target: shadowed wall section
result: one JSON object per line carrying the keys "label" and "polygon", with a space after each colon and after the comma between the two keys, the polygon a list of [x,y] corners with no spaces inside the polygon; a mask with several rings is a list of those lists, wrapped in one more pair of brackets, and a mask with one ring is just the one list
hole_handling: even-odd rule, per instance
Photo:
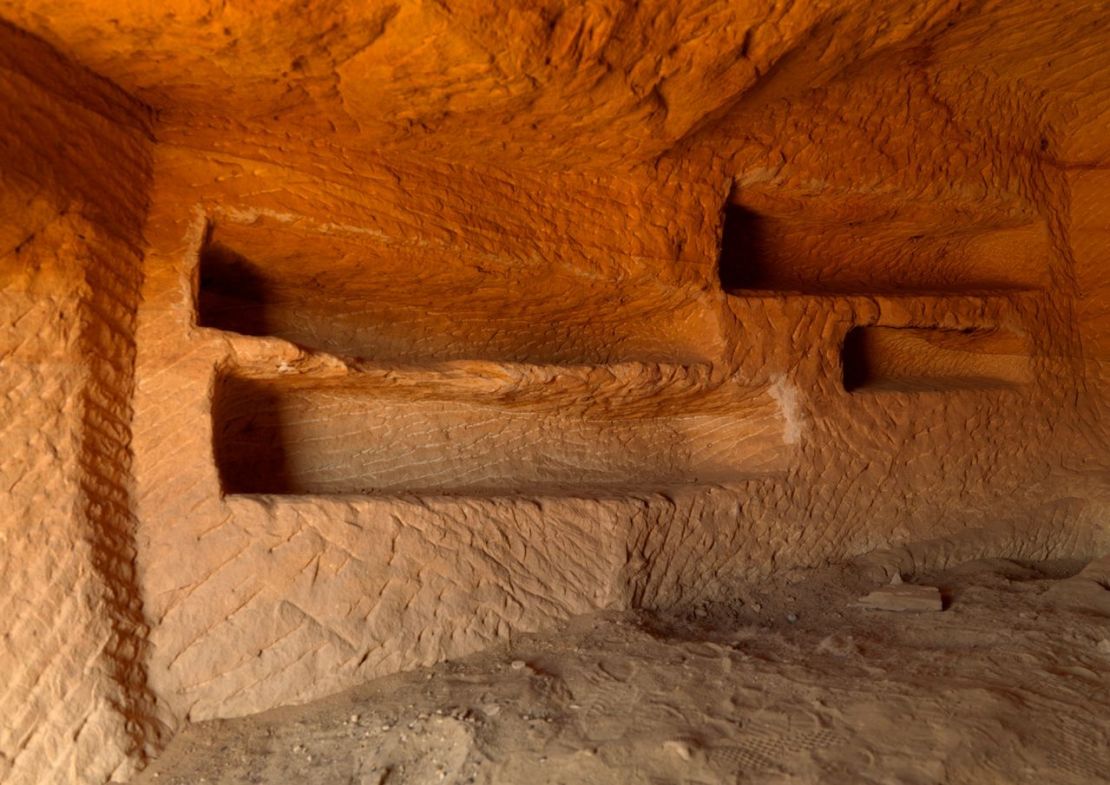
{"label": "shadowed wall section", "polygon": [[159,724],[145,674],[146,631],[136,579],[129,450],[134,357],[134,319],[140,291],[141,234],[150,176],[151,118],[145,108],[99,78],[67,62],[37,40],[0,23],[0,214],[0,443],[0,606],[4,621],[4,644],[0,649],[0,716],[0,781],[17,785],[100,782],[127,777],[158,742]]}

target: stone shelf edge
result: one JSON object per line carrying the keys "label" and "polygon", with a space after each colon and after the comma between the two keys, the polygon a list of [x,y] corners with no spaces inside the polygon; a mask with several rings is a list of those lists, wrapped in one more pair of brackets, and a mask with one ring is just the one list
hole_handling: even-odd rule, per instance
{"label": "stone shelf edge", "polygon": [[381,364],[303,350],[281,339],[229,336],[229,359],[217,369],[213,408],[213,450],[225,495],[339,496],[611,496],[662,492],[681,487],[721,485],[784,474],[793,452],[781,406],[768,385],[750,385],[707,364],[619,363],[608,365],[542,365],[463,360],[422,364]]}
{"label": "stone shelf edge", "polygon": [[913,301],[964,301],[968,302],[1009,301],[1016,297],[1038,296],[1044,290],[1033,287],[1015,287],[1009,288],[962,289],[944,290],[862,291],[763,289],[724,289],[725,294],[731,299],[744,300],[779,300],[796,298],[859,301],[887,300],[900,302]]}

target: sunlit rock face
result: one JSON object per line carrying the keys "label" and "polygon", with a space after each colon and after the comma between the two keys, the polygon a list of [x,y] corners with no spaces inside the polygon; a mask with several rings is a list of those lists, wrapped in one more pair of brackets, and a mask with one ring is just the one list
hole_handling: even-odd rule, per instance
{"label": "sunlit rock face", "polygon": [[0,0],[0,412],[4,631],[0,782],[100,782],[126,779],[184,720],[241,715],[314,698],[382,674],[469,652],[509,635],[599,607],[658,607],[728,593],[729,582],[913,542],[920,559],[1082,557],[1106,548],[1110,492],[1110,133],[1110,15],[1097,4],[1011,2],[781,3],[287,2]]}

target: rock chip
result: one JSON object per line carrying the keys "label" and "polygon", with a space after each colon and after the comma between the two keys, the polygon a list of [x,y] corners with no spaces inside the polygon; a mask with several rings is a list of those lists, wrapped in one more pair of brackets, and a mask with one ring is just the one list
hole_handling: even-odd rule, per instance
{"label": "rock chip", "polygon": [[935,612],[943,610],[943,601],[939,590],[935,587],[901,583],[888,585],[876,590],[861,598],[859,602],[862,607],[879,610],[922,612]]}

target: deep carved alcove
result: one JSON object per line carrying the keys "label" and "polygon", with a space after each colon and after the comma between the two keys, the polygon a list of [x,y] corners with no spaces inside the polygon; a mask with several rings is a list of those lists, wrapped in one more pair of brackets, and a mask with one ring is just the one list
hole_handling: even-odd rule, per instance
{"label": "deep carved alcove", "polygon": [[729,201],[724,210],[718,270],[721,287],[731,294],[865,295],[872,294],[968,294],[1030,290],[1045,286],[1049,253],[1047,229],[1041,221],[1019,224],[950,226],[915,221],[870,219],[865,221],[847,222],[806,216],[803,212],[770,215]]}
{"label": "deep carved alcove", "polygon": [[724,484],[782,474],[790,454],[776,402],[765,390],[708,379],[706,369],[631,365],[602,367],[496,366],[474,362],[423,369],[366,369],[340,377],[297,376],[253,378],[227,374],[219,376],[213,407],[214,454],[226,494],[326,494],[577,495],[654,492],[683,486]]}
{"label": "deep carved alcove", "polygon": [[842,351],[843,386],[849,391],[919,392],[941,392],[963,390],[1011,389],[1031,381],[1031,369],[1027,346],[1022,337],[1008,331],[994,329],[966,330],[912,328],[872,327],[854,327],[845,338]]}
{"label": "deep carved alcove", "polygon": [[[521,262],[511,257],[500,259],[464,246],[415,242],[406,236],[389,237],[289,216],[284,220],[261,216],[247,221],[217,220],[211,223],[199,252],[196,325],[233,333],[281,338],[306,349],[352,358],[421,363],[445,360],[476,360],[568,364],[623,361],[696,362],[707,358],[703,323],[709,318],[693,299],[696,290],[662,283],[649,267],[631,269],[626,259],[603,258],[589,269],[560,260],[561,252]],[[647,293],[631,302],[622,293],[630,280],[639,281]]]}

